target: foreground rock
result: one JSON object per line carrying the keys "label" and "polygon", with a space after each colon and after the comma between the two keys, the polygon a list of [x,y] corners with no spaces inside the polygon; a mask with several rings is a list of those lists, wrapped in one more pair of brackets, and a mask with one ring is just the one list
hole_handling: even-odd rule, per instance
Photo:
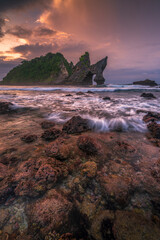
{"label": "foreground rock", "polygon": [[95,155],[99,153],[100,151],[100,145],[98,145],[98,144],[93,138],[86,136],[82,136],[78,138],[77,143],[78,147],[84,152],[87,154],[91,155]]}
{"label": "foreground rock", "polygon": [[14,111],[13,106],[14,105],[10,102],[0,102],[0,114],[5,114],[10,113]]}
{"label": "foreground rock", "polygon": [[150,131],[152,136],[154,137],[152,138],[160,139],[160,124],[157,124],[156,122],[152,122],[147,125],[147,126],[149,130]]}
{"label": "foreground rock", "polygon": [[149,122],[160,121],[160,114],[155,112],[149,112],[143,117],[143,121],[147,123]]}
{"label": "foreground rock", "polygon": [[141,96],[142,97],[150,99],[155,99],[156,97],[151,93],[142,93]]}
{"label": "foreground rock", "polygon": [[111,100],[111,98],[107,96],[105,97],[103,97],[103,100],[107,101],[105,100]]}
{"label": "foreground rock", "polygon": [[68,121],[64,124],[63,129],[63,131],[69,134],[81,133],[86,131],[90,130],[89,123],[88,125],[88,120],[86,119],[84,119],[79,116],[75,116],[73,117]]}
{"label": "foreground rock", "polygon": [[147,79],[143,81],[137,81],[132,83],[135,85],[140,85],[151,86],[152,87],[157,86],[157,83],[156,82],[152,80]]}
{"label": "foreground rock", "polygon": [[61,132],[59,129],[54,128],[50,128],[50,129],[45,130],[41,137],[45,140],[47,141],[51,141],[54,140],[60,136]]}

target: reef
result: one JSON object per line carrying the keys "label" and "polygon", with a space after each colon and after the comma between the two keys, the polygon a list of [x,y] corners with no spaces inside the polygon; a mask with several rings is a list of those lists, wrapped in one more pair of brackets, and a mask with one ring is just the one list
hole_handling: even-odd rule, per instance
{"label": "reef", "polygon": [[[5,128],[4,123],[0,126],[3,133],[1,137],[0,158],[0,239],[5,240],[33,240],[107,240],[156,240],[160,238],[160,168],[159,147],[152,145],[144,135],[140,133],[134,133],[130,134],[126,132],[122,133],[115,132],[101,133],[95,133],[90,129],[86,119],[76,116],[66,122],[63,126],[37,118],[35,118],[36,114],[32,113],[32,123],[27,121],[27,113],[21,115],[21,120],[17,121],[20,117],[16,111],[10,120],[15,128],[13,133],[8,126]],[[160,137],[154,134],[156,126],[153,123],[160,118],[159,114],[149,112],[143,119],[148,124],[152,124],[155,126],[149,126],[153,138],[156,138],[158,142]],[[5,122],[6,114],[0,114],[1,121]],[[23,119],[23,125],[15,125],[15,121],[19,124]],[[3,141],[5,136],[9,136],[7,142]]]}

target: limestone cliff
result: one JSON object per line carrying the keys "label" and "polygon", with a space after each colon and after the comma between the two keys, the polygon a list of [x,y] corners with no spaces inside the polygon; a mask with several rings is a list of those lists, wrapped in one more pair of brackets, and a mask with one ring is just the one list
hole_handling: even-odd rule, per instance
{"label": "limestone cliff", "polygon": [[75,66],[72,73],[68,78],[65,83],[65,84],[82,85],[92,85],[92,81],[93,75],[96,75],[94,80],[95,80],[98,85],[104,84],[105,80],[103,76],[103,72],[107,64],[107,58],[109,57],[106,57],[95,64],[94,65],[90,65],[90,59],[89,54],[87,51],[85,54],[80,57],[79,61]]}
{"label": "limestone cliff", "polygon": [[98,85],[104,84],[105,80],[103,76],[103,72],[107,64],[107,57],[106,57],[95,64],[91,65],[90,60],[89,53],[87,52],[81,56],[78,63],[74,67],[73,62],[69,63],[60,52],[55,54],[49,53],[43,57],[33,59],[30,61],[24,61],[18,66],[12,69],[3,80],[0,84],[9,85],[56,85],[92,85],[93,74],[95,76],[95,80]]}

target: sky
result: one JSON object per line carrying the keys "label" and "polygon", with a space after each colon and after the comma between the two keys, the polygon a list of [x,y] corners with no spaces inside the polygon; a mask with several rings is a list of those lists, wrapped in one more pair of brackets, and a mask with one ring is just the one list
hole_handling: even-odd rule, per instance
{"label": "sky", "polygon": [[119,84],[124,83],[131,83],[136,80],[143,80],[147,78],[154,80],[160,84],[160,32],[159,28],[160,20],[160,0],[0,0],[0,80],[14,67],[19,64],[25,59],[27,60],[44,55],[49,52],[61,52],[69,61],[78,62],[80,56],[86,51],[90,52],[91,63],[94,63],[108,55],[108,64],[104,74],[107,83]]}

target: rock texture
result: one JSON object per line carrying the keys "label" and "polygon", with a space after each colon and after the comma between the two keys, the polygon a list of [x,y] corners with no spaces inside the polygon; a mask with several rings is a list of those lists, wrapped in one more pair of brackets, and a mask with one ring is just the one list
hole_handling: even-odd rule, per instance
{"label": "rock texture", "polygon": [[92,81],[93,75],[96,75],[94,81],[99,85],[104,84],[105,80],[103,76],[103,72],[106,67],[108,57],[106,57],[95,64],[94,65],[90,65],[90,59],[89,54],[87,51],[85,54],[81,56],[79,61],[75,66],[71,75],[67,80],[65,83],[65,84],[82,85],[92,85]]}

